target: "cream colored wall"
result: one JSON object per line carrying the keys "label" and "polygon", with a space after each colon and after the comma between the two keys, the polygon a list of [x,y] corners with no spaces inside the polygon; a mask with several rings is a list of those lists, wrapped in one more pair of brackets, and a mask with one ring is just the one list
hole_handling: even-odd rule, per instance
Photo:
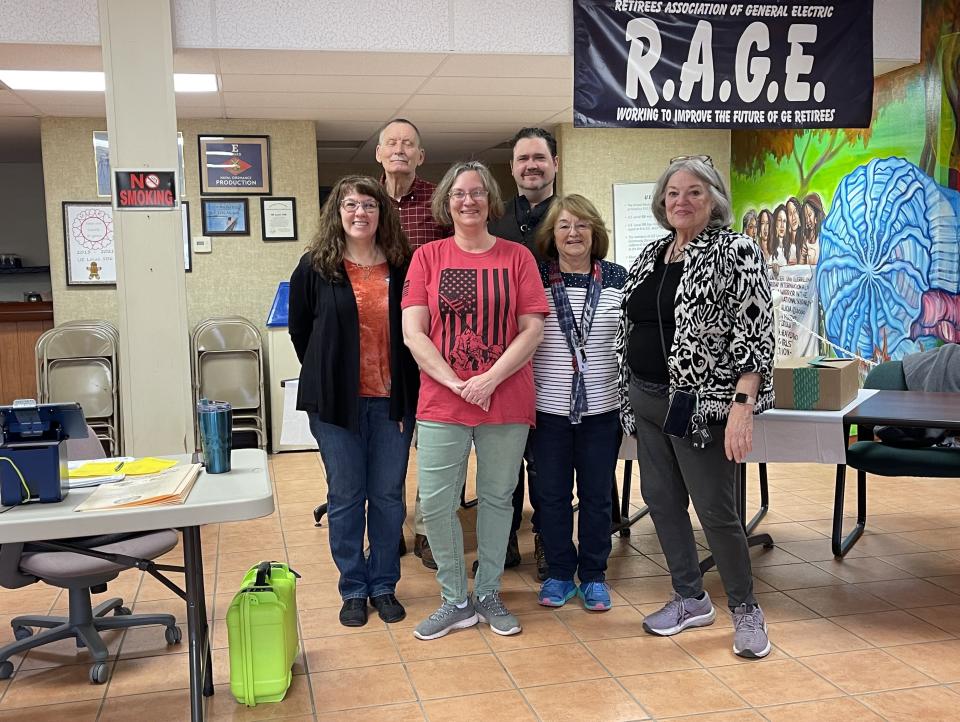
{"label": "cream colored wall", "polygon": [[[242,315],[263,329],[279,281],[288,279],[307,242],[319,227],[318,184],[314,125],[308,121],[276,121],[208,119],[180,119],[177,126],[184,136],[185,199],[189,202],[191,235],[201,235],[201,227],[197,138],[199,134],[269,135],[271,140],[271,174],[273,195],[297,197],[298,242],[263,242],[262,237],[259,196],[248,196],[251,236],[214,237],[210,254],[193,254],[193,271],[185,275],[188,319],[191,328],[204,318],[220,315]],[[46,210],[55,323],[87,318],[104,318],[116,323],[118,315],[116,293],[112,287],[66,287],[64,241],[61,202],[109,200],[97,197],[92,140],[92,131],[106,129],[105,119],[83,118],[43,118],[41,128]],[[162,313],[164,299],[156,299],[157,311]]]}
{"label": "cream colored wall", "polygon": [[[656,181],[671,159],[679,155],[706,154],[711,156],[715,165],[729,185],[730,147],[730,132],[726,130],[678,130],[574,128],[572,124],[562,124],[553,129],[559,144],[560,168],[558,179],[558,194],[578,193],[585,196],[595,204],[612,232],[613,228],[612,186],[616,183],[645,182]],[[611,234],[610,260],[615,257],[614,241]]]}

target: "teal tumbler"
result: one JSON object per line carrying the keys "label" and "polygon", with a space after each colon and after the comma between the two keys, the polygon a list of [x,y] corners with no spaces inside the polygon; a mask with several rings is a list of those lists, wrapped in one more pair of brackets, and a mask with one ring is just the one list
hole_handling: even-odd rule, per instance
{"label": "teal tumbler", "polygon": [[229,472],[231,468],[232,434],[232,408],[229,402],[215,401],[201,399],[197,406],[197,414],[200,433],[204,465],[207,473],[215,474]]}

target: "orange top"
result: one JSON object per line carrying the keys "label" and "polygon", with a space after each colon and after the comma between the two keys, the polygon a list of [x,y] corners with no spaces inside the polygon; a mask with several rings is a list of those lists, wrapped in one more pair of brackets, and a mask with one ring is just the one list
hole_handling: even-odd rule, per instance
{"label": "orange top", "polygon": [[344,258],[344,263],[356,300],[359,319],[360,347],[360,377],[359,394],[363,397],[389,397],[391,386],[388,299],[389,270],[387,262],[371,267],[358,265]]}

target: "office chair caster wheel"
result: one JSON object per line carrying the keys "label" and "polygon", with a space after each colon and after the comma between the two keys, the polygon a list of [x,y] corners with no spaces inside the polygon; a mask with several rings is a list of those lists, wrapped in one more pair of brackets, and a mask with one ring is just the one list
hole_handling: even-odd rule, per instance
{"label": "office chair caster wheel", "polygon": [[120,606],[113,610],[114,616],[123,616],[132,615],[132,610],[128,607],[124,606]]}
{"label": "office chair caster wheel", "polygon": [[90,667],[89,676],[91,684],[103,684],[107,681],[108,673],[108,668],[106,663],[102,662],[97,662]]}
{"label": "office chair caster wheel", "polygon": [[8,679],[12,676],[14,669],[13,663],[5,659],[0,665],[0,680]]}
{"label": "office chair caster wheel", "polygon": [[33,635],[33,631],[32,628],[23,626],[16,626],[13,631],[15,639],[19,641],[27,638]]}
{"label": "office chair caster wheel", "polygon": [[165,638],[168,645],[175,645],[180,643],[182,639],[182,632],[180,628],[176,626],[172,627],[165,628]]}

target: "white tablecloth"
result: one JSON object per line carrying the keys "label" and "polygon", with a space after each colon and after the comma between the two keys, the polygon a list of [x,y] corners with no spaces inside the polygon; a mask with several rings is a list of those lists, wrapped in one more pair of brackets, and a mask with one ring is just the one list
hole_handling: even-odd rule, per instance
{"label": "white tablecloth", "polygon": [[[814,463],[837,464],[845,463],[846,446],[842,431],[843,415],[874,394],[875,390],[860,389],[856,399],[839,411],[810,411],[779,409],[772,409],[756,416],[754,422],[753,450],[747,458],[747,463]],[[636,439],[624,438],[620,451],[620,459],[637,460]],[[721,438],[714,443],[723,443]]]}

